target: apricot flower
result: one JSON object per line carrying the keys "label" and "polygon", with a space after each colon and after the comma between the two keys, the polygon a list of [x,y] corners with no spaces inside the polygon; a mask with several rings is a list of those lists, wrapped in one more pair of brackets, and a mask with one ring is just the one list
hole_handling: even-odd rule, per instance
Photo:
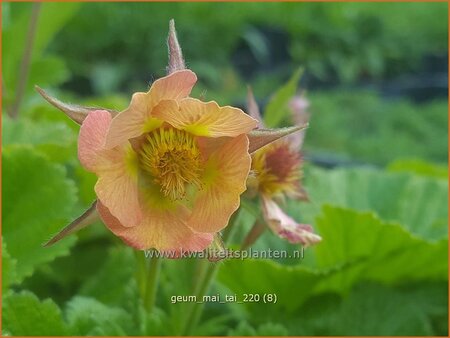
{"label": "apricot flower", "polygon": [[258,122],[239,109],[228,106],[220,107],[215,101],[205,102],[188,97],[198,77],[191,71],[186,69],[172,19],[169,26],[168,46],[169,52],[168,76],[155,81],[148,92],[133,94],[129,107],[120,113],[114,110],[86,107],[65,103],[49,95],[42,89],[36,86],[36,90],[51,104],[62,111],[76,123],[81,124],[78,146],[79,159],[84,167],[99,176],[95,188],[97,199],[82,215],[65,227],[44,245],[51,245],[101,218],[109,229],[131,246],[140,249],[154,248],[161,251],[201,251],[209,245],[218,232],[226,226],[232,213],[239,207],[240,196],[245,190],[251,161],[250,154],[262,147],[295,131],[300,128],[286,128],[274,130],[253,130]]}
{"label": "apricot flower", "polygon": [[214,101],[205,103],[188,96],[196,80],[196,76],[191,70],[180,70],[156,81],[148,92],[134,94],[129,107],[113,118],[109,112],[101,110],[90,113],[80,128],[78,155],[82,165],[88,170],[97,174],[98,180],[95,189],[98,198],[97,209],[107,227],[131,246],[140,249],[154,248],[158,250],[181,250],[200,251],[206,248],[212,240],[214,234],[226,226],[231,215],[239,207],[239,197],[245,190],[245,183],[250,167],[249,142],[246,134],[256,126],[256,121],[237,108],[218,106]]}
{"label": "apricot flower", "polygon": [[[299,153],[299,148],[303,140],[304,134],[303,130],[282,139],[274,142],[260,149],[253,154],[251,167],[253,175],[249,177],[248,184],[259,194],[262,208],[264,221],[273,232],[282,238],[287,240],[292,243],[300,243],[306,246],[313,245],[321,240],[320,236],[314,234],[311,225],[300,224],[286,214],[279,206],[275,200],[289,197],[304,200],[308,197],[300,184],[302,159]],[[256,102],[250,89],[249,88],[248,101],[248,108],[250,115],[257,119],[260,127],[264,127]],[[260,223],[256,223],[254,228],[245,241],[247,246],[258,237],[263,229]],[[306,113],[295,108],[294,112],[296,115]],[[307,119],[303,119],[301,123],[306,123]]]}

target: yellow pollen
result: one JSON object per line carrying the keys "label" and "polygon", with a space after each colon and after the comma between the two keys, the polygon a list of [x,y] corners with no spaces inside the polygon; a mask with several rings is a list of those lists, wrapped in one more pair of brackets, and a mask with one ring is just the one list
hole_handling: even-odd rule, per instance
{"label": "yellow pollen", "polygon": [[188,187],[193,186],[198,188],[201,186],[200,175],[200,152],[193,136],[185,131],[179,130],[172,128],[159,128],[149,133],[146,137],[146,141],[141,148],[139,152],[139,159],[142,169],[146,172],[151,175],[155,184],[159,185],[161,192],[167,197],[172,200],[180,200],[184,198]]}

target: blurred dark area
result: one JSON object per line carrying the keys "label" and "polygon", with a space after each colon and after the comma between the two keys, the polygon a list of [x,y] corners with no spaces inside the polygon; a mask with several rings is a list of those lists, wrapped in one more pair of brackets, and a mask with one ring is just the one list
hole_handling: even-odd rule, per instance
{"label": "blurred dark area", "polygon": [[261,74],[272,76],[280,83],[299,64],[307,69],[304,82],[310,90],[330,89],[340,86],[378,86],[388,93],[407,93],[414,98],[414,90],[419,91],[425,87],[434,89],[427,95],[422,94],[421,100],[443,94],[438,90],[446,87],[447,63],[447,33],[441,28],[445,26],[446,4],[408,4],[408,9],[402,4],[380,4],[360,3],[323,5],[319,3],[243,4],[194,4],[172,3],[163,4],[121,3],[106,6],[100,3],[86,4],[81,13],[64,27],[50,46],[50,50],[64,57],[75,77],[65,86],[83,93],[96,94],[99,90],[95,77],[110,72],[116,73],[113,81],[108,84],[126,90],[133,89],[134,81],[145,81],[163,74],[167,51],[163,48],[168,19],[175,18],[179,37],[188,64],[199,72],[211,72],[210,79],[220,80],[211,73],[219,73],[221,69],[231,67],[243,81],[251,83],[257,81]]}

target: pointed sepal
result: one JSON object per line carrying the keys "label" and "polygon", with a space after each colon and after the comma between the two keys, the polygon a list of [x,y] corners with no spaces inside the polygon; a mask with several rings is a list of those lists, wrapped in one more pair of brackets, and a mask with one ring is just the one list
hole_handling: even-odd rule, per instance
{"label": "pointed sepal", "polygon": [[97,210],[96,206],[98,201],[94,201],[92,205],[80,216],[60,231],[53,237],[47,242],[42,246],[47,247],[52,245],[64,238],[91,224],[100,219]]}
{"label": "pointed sepal", "polygon": [[275,141],[291,134],[299,131],[304,129],[308,127],[308,124],[303,124],[305,125],[282,128],[274,129],[259,129],[253,130],[247,134],[249,141],[249,152],[250,154],[267,145]]}
{"label": "pointed sepal", "polygon": [[258,128],[264,128],[264,124],[260,113],[260,110],[256,101],[251,87],[249,85],[247,88],[247,113],[252,117],[258,121]]}
{"label": "pointed sepal", "polygon": [[62,111],[71,119],[76,123],[81,125],[84,120],[89,113],[96,110],[105,110],[111,113],[113,117],[119,113],[113,110],[102,108],[86,107],[65,103],[54,97],[50,95],[36,84],[35,88],[38,93],[47,101],[51,104],[58,109]]}
{"label": "pointed sepal", "polygon": [[176,32],[175,27],[175,22],[172,18],[169,23],[169,32],[167,41],[168,49],[169,60],[168,65],[166,70],[168,75],[176,71],[186,69],[185,63],[183,57],[181,48],[178,41]]}

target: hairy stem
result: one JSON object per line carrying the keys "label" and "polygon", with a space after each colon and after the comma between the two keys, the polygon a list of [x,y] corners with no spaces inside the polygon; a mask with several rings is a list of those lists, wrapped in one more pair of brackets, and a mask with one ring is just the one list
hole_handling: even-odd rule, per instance
{"label": "hairy stem", "polygon": [[135,250],[134,249],[134,253],[136,260],[137,266],[135,274],[140,296],[143,300],[145,298],[146,286],[146,276],[147,270],[146,259],[144,255],[141,251]]}
{"label": "hairy stem", "polygon": [[36,33],[36,29],[41,7],[41,3],[35,2],[33,4],[30,21],[29,27],[26,38],[26,42],[25,47],[20,66],[17,86],[15,99],[9,112],[10,117],[17,118],[23,98],[25,91],[28,78],[29,68],[31,60],[34,42]]}
{"label": "hairy stem", "polygon": [[162,261],[159,257],[151,257],[149,263],[147,278],[146,283],[146,289],[145,291],[144,306],[149,314],[152,312],[155,305],[158,285],[159,275],[160,270]]}
{"label": "hairy stem", "polygon": [[[194,293],[197,300],[201,301],[205,295],[209,292],[211,285],[214,280],[219,268],[220,264],[211,262],[205,259],[200,262],[200,270],[202,273],[195,286]],[[195,303],[188,303],[189,307],[184,325],[182,327],[182,335],[189,335],[196,326],[201,317],[204,306],[204,304],[202,303],[193,302]],[[224,244],[228,244],[232,237],[236,228],[239,211],[232,216],[232,217],[227,228],[225,230],[222,237]]]}

